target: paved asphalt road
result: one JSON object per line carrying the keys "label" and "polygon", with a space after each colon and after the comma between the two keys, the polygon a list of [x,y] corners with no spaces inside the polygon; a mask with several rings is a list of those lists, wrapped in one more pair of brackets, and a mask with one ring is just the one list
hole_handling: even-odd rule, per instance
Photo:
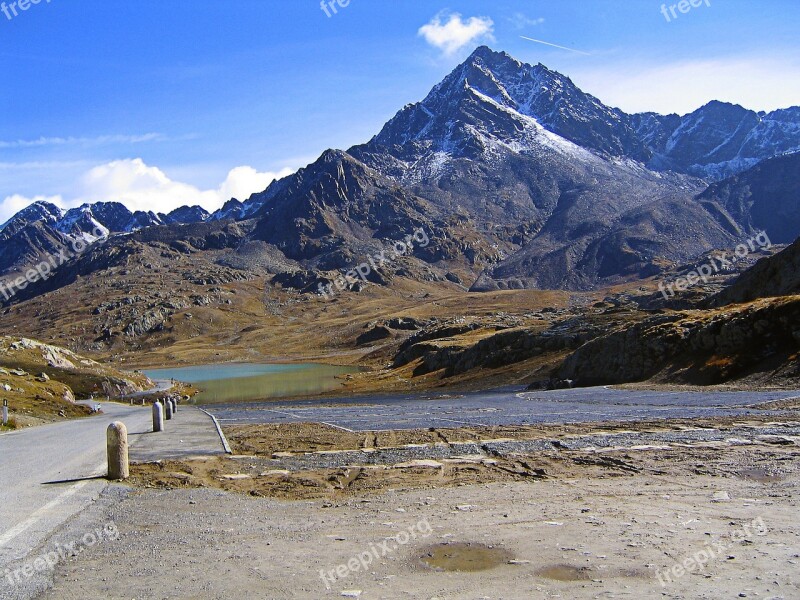
{"label": "paved asphalt road", "polygon": [[655,392],[596,388],[528,392],[507,390],[456,395],[405,395],[261,403],[208,405],[204,407],[218,418],[223,425],[265,423],[319,422],[354,431],[448,427],[594,422],[610,420],[623,421],[668,418],[693,418],[756,414],[763,412],[750,407],[759,403],[800,396],[800,391],[744,392]]}
{"label": "paved asphalt road", "polygon": [[139,392],[137,392],[124,396],[125,399],[134,398],[140,397],[163,392],[167,392],[173,388],[173,383],[169,380],[155,380],[154,383],[157,384],[153,388]]}
{"label": "paved asphalt road", "polygon": [[[106,474],[106,428],[112,421],[123,420],[128,428],[131,445],[136,444],[136,434],[151,430],[151,413],[148,408],[127,406],[116,404],[102,404],[103,414],[89,418],[31,428],[0,435],[0,567],[21,559],[36,547],[64,522],[95,499],[106,485],[105,479],[88,479]],[[51,483],[64,480],[74,480],[66,483]]]}

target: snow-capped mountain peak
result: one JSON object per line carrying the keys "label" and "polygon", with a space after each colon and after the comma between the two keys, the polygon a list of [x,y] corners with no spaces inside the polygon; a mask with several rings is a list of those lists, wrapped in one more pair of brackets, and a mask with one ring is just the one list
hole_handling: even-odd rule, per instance
{"label": "snow-capped mountain peak", "polygon": [[40,221],[44,223],[53,224],[57,223],[63,216],[63,211],[58,207],[51,203],[43,201],[37,201],[18,212],[10,219],[0,226],[0,232],[10,227],[19,228],[36,221]]}
{"label": "snow-capped mountain peak", "polygon": [[[567,77],[542,65],[524,64],[506,54],[482,46],[430,91],[423,101],[405,106],[365,147],[372,153],[388,151],[408,164],[429,164],[431,156],[445,154],[474,152],[476,146],[463,136],[465,123],[471,125],[471,131],[491,132],[497,128],[496,111],[474,110],[475,91],[504,109],[503,116],[530,117],[551,133],[601,155],[633,159],[653,170],[671,170],[717,180],[744,170],[765,159],[800,149],[800,107],[760,114],[732,104],[714,101],[687,115],[630,114],[605,105],[597,98],[581,90]],[[415,180],[415,174],[407,173],[404,180]],[[519,127],[520,134],[524,136],[525,127]],[[523,148],[524,140],[517,140]]]}

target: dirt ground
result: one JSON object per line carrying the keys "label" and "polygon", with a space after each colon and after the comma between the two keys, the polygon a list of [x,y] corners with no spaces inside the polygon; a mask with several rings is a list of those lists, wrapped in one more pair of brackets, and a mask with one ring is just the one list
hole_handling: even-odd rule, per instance
{"label": "dirt ground", "polygon": [[[257,496],[206,487],[194,488],[169,472],[186,471],[187,463],[137,467],[136,488],[115,485],[99,503],[71,524],[72,536],[112,520],[121,539],[94,546],[58,565],[54,588],[42,597],[61,600],[92,598],[198,598],[311,599],[346,597],[367,599],[443,599],[616,598],[647,599],[800,598],[800,499],[800,447],[790,444],[566,453],[527,457],[517,474],[487,465],[454,464],[447,469],[417,468],[368,469],[351,473],[264,474]],[[237,472],[243,459],[230,459],[218,465],[206,460],[190,463],[199,479]],[[228,479],[216,486],[241,492],[252,491],[253,480]],[[149,469],[160,469],[159,476],[144,482]]]}
{"label": "dirt ground", "polygon": [[[178,461],[161,461],[133,466],[131,481],[134,485],[159,488],[208,487],[257,496],[296,500],[327,498],[333,500],[398,489],[430,489],[483,483],[584,478],[628,477],[639,474],[669,475],[679,477],[700,473],[724,477],[761,477],[768,480],[794,468],[794,460],[800,453],[795,442],[780,439],[792,450],[776,450],[775,441],[749,444],[749,454],[728,443],[704,443],[656,448],[639,443],[630,449],[591,451],[567,451],[566,447],[529,454],[514,452],[459,456],[457,451],[440,460],[425,460],[415,456],[414,446],[427,448],[472,441],[561,440],[566,443],[585,435],[634,434],[677,432],[713,426],[724,431],[736,426],[759,426],[769,421],[768,416],[756,419],[694,420],[652,423],[600,424],[529,427],[521,426],[367,432],[353,433],[318,424],[252,425],[225,428],[235,455],[222,457],[200,457]],[[335,468],[288,468],[275,462],[281,458],[338,456],[344,451],[363,449],[412,453],[408,457],[377,464],[373,461],[349,462]]]}
{"label": "dirt ground", "polygon": [[[482,427],[441,428],[356,432],[350,432],[324,424],[310,423],[266,424],[226,426],[224,432],[235,454],[250,454],[270,456],[276,452],[311,452],[393,447],[412,444],[450,443],[505,438],[523,440],[530,440],[572,435],[584,435],[594,433],[679,431],[689,428],[706,427],[711,428],[730,427],[737,424],[754,425],[775,421],[777,417],[772,415],[746,417],[729,417],[709,419],[680,419],[639,421],[620,424],[615,422],[597,423],[530,426],[515,425]],[[798,398],[761,406],[781,410],[797,410],[800,406]],[[784,420],[800,417],[800,413],[793,412],[779,419]]]}

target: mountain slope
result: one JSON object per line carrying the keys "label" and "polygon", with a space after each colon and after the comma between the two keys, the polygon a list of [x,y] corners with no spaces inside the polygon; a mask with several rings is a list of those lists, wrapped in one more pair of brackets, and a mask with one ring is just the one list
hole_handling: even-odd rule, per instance
{"label": "mountain slope", "polygon": [[9,275],[23,271],[25,267],[32,266],[42,261],[46,261],[49,257],[57,254],[69,244],[70,240],[67,236],[51,227],[45,220],[22,224],[14,222],[0,232],[0,274]]}
{"label": "mountain slope", "polygon": [[102,202],[84,205],[64,212],[54,205],[37,201],[13,217],[0,231],[0,273],[9,273],[22,270],[66,249],[72,254],[77,250],[115,233],[127,233],[163,223],[153,212],[130,211],[119,202]]}
{"label": "mountain slope", "polygon": [[699,198],[714,201],[723,206],[748,234],[765,230],[774,244],[785,244],[793,242],[800,234],[800,152],[767,160],[740,174],[711,185]]}
{"label": "mountain slope", "polygon": [[[268,189],[264,194],[270,198],[255,216],[259,219],[252,238],[274,244],[290,259],[313,259],[344,249],[349,243],[348,260],[353,260],[355,247],[374,238],[389,239],[401,239],[416,228],[425,225],[431,230],[432,209],[425,202],[414,197],[392,181],[373,171],[344,152],[327,150],[319,160],[291,176],[277,189]],[[338,261],[332,268],[349,266],[347,262]],[[250,200],[257,202],[261,199],[257,196]]]}
{"label": "mountain slope", "polygon": [[712,298],[709,303],[710,306],[722,306],[734,303],[750,302],[759,298],[792,295],[800,295],[800,238],[791,245],[776,255],[761,260],[741,275],[727,288]]}
{"label": "mountain slope", "polygon": [[482,274],[472,287],[472,291],[488,291],[498,289],[586,289],[654,276],[669,264],[681,262],[714,248],[729,247],[735,243],[736,237],[726,230],[703,205],[686,197],[673,196],[654,200],[646,204],[623,209],[617,214],[588,219],[585,215],[589,208],[580,202],[570,206],[553,218],[536,238],[514,255]]}
{"label": "mountain slope", "polygon": [[25,338],[0,336],[0,388],[10,405],[10,414],[18,426],[90,415],[90,407],[76,403],[76,399],[86,399],[91,395],[112,397],[151,389],[154,385],[146,376],[136,373],[121,371],[98,363],[67,349]]}
{"label": "mountain slope", "polygon": [[[370,143],[350,149],[350,153],[422,197],[457,214],[462,212],[498,235],[500,242],[517,242],[509,259],[483,273],[472,288],[476,291],[527,287],[579,289],[654,274],[663,262],[682,260],[733,241],[733,233],[718,223],[720,211],[690,199],[702,190],[701,183],[675,174],[655,174],[630,160],[609,157],[630,148],[642,159],[650,156],[642,144],[636,145],[634,133],[621,112],[606,108],[593,97],[582,93],[568,79],[541,66],[524,65],[505,54],[480,48],[429,94],[423,102],[403,108]],[[593,149],[587,149],[553,132],[554,128]]]}

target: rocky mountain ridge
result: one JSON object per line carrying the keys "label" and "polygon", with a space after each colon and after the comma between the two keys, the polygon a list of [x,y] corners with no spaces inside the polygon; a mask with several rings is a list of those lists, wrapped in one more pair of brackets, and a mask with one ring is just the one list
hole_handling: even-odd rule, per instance
{"label": "rocky mountain ridge", "polygon": [[[420,102],[405,107],[368,143],[344,151],[327,151],[315,162],[243,201],[232,199],[212,215],[198,207],[183,207],[167,215],[130,211],[117,202],[86,205],[66,212],[41,202],[20,212],[0,230],[0,273],[17,271],[77,240],[89,243],[115,235],[167,228],[180,238],[184,224],[240,222],[248,233],[225,259],[240,265],[244,247],[250,259],[258,246],[269,273],[285,282],[296,281],[295,273],[306,270],[328,278],[327,272],[352,268],[363,256],[423,226],[435,243],[413,258],[412,276],[463,282],[474,291],[525,288],[587,289],[655,275],[666,265],[688,260],[714,248],[730,247],[776,203],[787,202],[781,195],[762,211],[763,200],[743,201],[743,192],[727,192],[722,181],[712,189],[691,175],[717,176],[733,172],[800,148],[800,108],[761,114],[723,103],[711,103],[689,115],[629,115],[580,90],[570,79],[541,65],[526,65],[503,53],[480,47]],[[780,178],[796,179],[791,165],[780,170]]]}

